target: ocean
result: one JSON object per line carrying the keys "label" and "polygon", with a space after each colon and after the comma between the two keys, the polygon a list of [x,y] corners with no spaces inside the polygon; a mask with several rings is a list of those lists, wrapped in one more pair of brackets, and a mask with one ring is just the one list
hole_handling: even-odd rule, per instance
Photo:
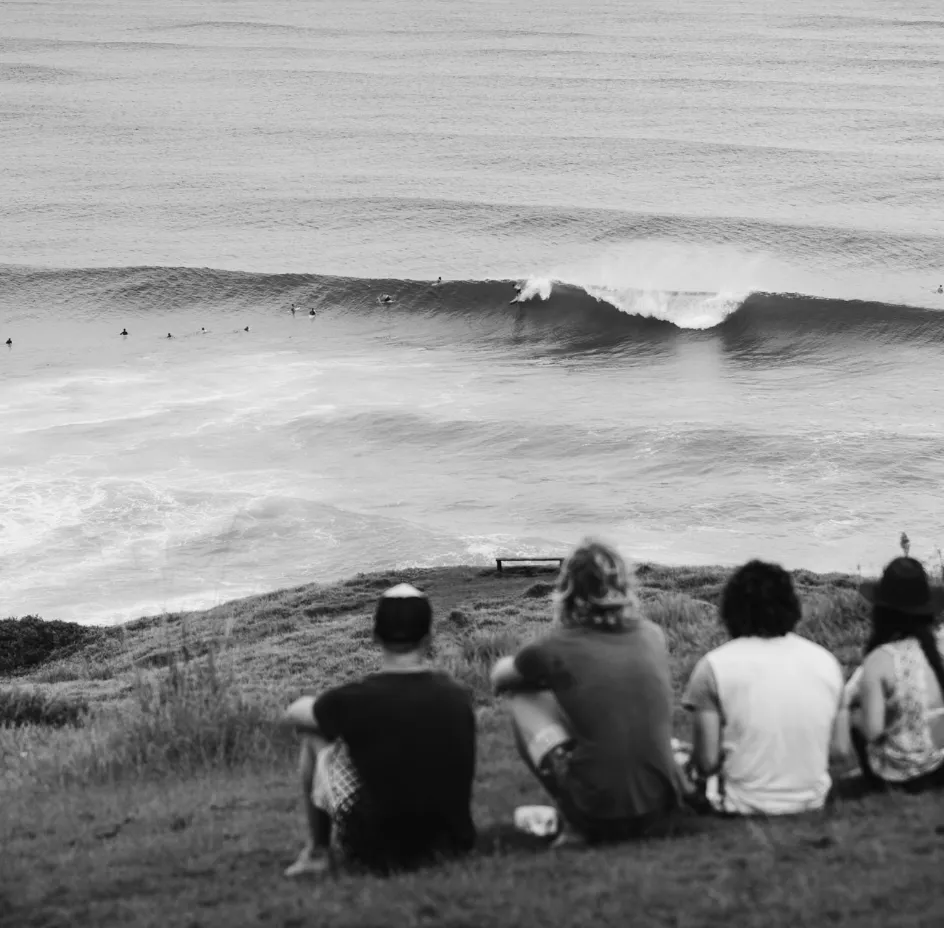
{"label": "ocean", "polygon": [[632,559],[669,564],[734,564],[755,556],[814,570],[878,572],[907,530],[916,555],[936,564],[944,530],[944,10],[939,0],[568,2],[417,0],[80,0],[0,3],[0,343],[0,499],[0,612],[103,624],[371,570],[489,562],[497,554],[561,554],[588,532],[610,538]]}

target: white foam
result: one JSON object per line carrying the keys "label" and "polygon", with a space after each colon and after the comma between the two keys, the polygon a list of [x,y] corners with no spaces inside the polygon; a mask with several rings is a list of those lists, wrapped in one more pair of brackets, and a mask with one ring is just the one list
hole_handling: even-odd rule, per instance
{"label": "white foam", "polygon": [[523,303],[537,297],[545,301],[550,297],[552,290],[554,281],[548,277],[536,277],[528,279],[522,287],[517,298],[514,302],[518,302]]}
{"label": "white foam", "polygon": [[597,300],[608,303],[626,314],[663,320],[685,329],[702,330],[713,328],[721,323],[742,304],[749,292],[681,292],[665,290],[650,290],[630,287],[614,288],[565,280],[554,281],[548,278],[532,278],[522,289],[519,296],[514,302],[523,303],[536,298],[546,301],[550,298],[555,283],[578,287]]}
{"label": "white foam", "polygon": [[789,273],[773,259],[763,254],[752,254],[728,247],[692,246],[672,242],[647,241],[610,247],[590,259],[555,269],[552,274],[529,276],[516,302],[525,302],[537,298],[548,300],[556,283],[580,288],[598,300],[606,302],[628,314],[663,320],[685,329],[702,330],[715,327],[735,311],[752,291],[779,288],[765,285],[776,279],[785,284]]}
{"label": "white foam", "polygon": [[588,287],[586,291],[596,298],[608,302],[627,314],[663,320],[685,329],[702,330],[713,328],[721,323],[742,304],[748,294],[723,292],[713,293],[684,293],[661,291],[625,289],[617,290],[601,287]]}
{"label": "white foam", "polygon": [[536,296],[548,300],[554,283],[574,286],[628,314],[664,320],[684,329],[703,330],[715,327],[736,310],[752,291],[819,293],[825,283],[769,254],[721,245],[699,245],[659,240],[647,240],[607,246],[594,255],[529,278],[518,299],[523,302]]}

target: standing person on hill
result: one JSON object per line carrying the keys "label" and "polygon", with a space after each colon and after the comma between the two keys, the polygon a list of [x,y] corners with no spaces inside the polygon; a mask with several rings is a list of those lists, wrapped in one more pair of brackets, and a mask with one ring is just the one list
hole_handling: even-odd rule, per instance
{"label": "standing person on hill", "polygon": [[696,665],[683,696],[683,705],[693,716],[693,751],[691,761],[695,780],[703,786],[705,799],[712,810],[732,814],[792,814],[822,808],[832,783],[828,771],[830,752],[844,756],[848,740],[838,721],[843,689],[842,669],[835,657],[824,648],[793,633],[802,611],[790,576],[781,566],[753,560],[733,573],[722,592],[720,614],[731,640],[705,655]]}
{"label": "standing person on hill", "polygon": [[299,698],[286,712],[286,720],[303,735],[300,764],[309,842],[285,874],[291,877],[325,872],[333,856],[337,862],[383,874],[413,867],[470,851],[476,838],[470,808],[475,759],[475,717],[469,693],[445,674],[431,669],[426,661],[431,639],[432,609],[426,596],[410,584],[400,584],[382,594],[374,614],[374,637],[382,652],[381,671],[313,697]]}
{"label": "standing person on hill", "polygon": [[680,803],[680,779],[671,747],[672,685],[663,631],[643,617],[633,577],[617,550],[592,538],[583,542],[563,564],[554,593],[556,625],[547,635],[497,662],[491,676],[496,693],[506,693],[520,756],[557,805],[562,824],[554,846],[627,839],[642,836],[665,822]]}
{"label": "standing person on hill", "polygon": [[906,556],[891,560],[879,581],[864,581],[859,590],[872,605],[871,632],[865,651],[865,658],[846,686],[846,705],[851,714],[852,739],[863,773],[872,786],[883,788],[893,786],[916,792],[928,787],[944,785],[944,633],[935,629],[935,615],[944,611],[944,588],[931,586],[921,562]]}

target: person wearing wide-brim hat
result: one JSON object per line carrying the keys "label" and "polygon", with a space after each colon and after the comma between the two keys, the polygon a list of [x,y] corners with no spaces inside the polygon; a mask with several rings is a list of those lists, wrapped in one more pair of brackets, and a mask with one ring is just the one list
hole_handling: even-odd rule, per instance
{"label": "person wearing wide-brim hat", "polygon": [[908,556],[892,559],[878,581],[864,581],[859,592],[871,605],[871,630],[863,663],[847,684],[845,703],[851,714],[852,740],[864,775],[876,787],[901,787],[913,792],[944,783],[944,636],[936,626],[936,617],[944,611],[944,587],[931,584],[921,562]]}

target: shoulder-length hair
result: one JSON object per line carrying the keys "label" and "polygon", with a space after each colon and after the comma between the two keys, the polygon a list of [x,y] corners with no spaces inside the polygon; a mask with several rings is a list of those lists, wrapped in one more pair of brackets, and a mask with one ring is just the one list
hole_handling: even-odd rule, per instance
{"label": "shoulder-length hair", "polygon": [[615,548],[597,539],[588,538],[579,544],[562,565],[553,596],[556,619],[565,627],[584,627],[607,631],[623,630],[628,619],[639,616],[640,602],[636,590],[635,575]]}

